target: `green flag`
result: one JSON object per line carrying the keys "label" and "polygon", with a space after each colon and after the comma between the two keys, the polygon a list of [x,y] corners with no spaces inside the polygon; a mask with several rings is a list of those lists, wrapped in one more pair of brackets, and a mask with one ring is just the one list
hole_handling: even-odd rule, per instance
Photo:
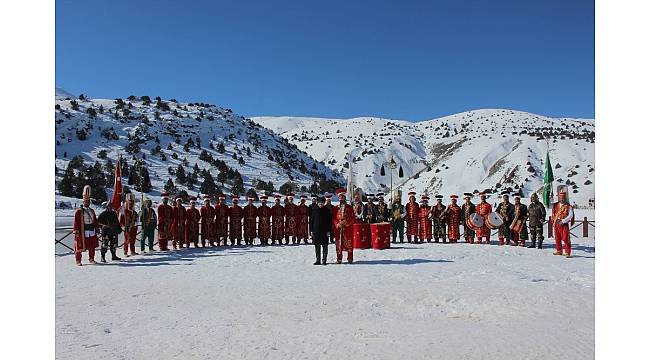
{"label": "green flag", "polygon": [[550,207],[552,195],[552,183],[554,179],[552,168],[548,151],[546,155],[545,170],[544,183],[543,198],[543,202],[546,207]]}

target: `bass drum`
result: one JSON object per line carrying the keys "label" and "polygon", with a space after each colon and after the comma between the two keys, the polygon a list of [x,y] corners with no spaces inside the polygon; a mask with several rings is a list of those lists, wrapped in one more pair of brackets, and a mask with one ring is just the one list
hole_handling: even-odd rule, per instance
{"label": "bass drum", "polygon": [[487,217],[486,222],[487,220],[487,224],[492,230],[497,229],[501,226],[502,226],[504,222],[502,218],[499,214],[494,212],[490,212]]}
{"label": "bass drum", "polygon": [[476,231],[482,227],[483,227],[484,223],[483,217],[480,214],[476,213],[472,213],[467,219],[466,221],[468,226],[471,230]]}

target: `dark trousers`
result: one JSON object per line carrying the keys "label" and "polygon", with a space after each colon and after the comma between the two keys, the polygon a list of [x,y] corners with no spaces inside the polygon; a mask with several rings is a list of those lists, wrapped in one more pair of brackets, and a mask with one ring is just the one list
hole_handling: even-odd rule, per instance
{"label": "dark trousers", "polygon": [[113,257],[117,256],[116,255],[115,253],[118,243],[118,236],[116,235],[103,235],[102,237],[101,246],[100,251],[101,249],[101,255],[103,259],[105,255],[109,250]]}
{"label": "dark trousers", "polygon": [[[315,248],[316,260],[320,262],[324,262],[328,261],[327,260],[328,252],[328,244],[314,244]],[[321,260],[321,246],[322,248],[322,261]]]}

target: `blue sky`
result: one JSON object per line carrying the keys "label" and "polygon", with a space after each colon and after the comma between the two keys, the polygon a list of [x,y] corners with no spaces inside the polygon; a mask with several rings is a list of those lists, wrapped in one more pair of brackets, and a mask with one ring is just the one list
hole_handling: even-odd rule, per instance
{"label": "blue sky", "polygon": [[110,98],[138,95],[158,96],[192,102],[205,102],[231,108],[241,115],[290,115],[346,118],[360,116],[374,116],[410,120],[423,120],[477,108],[509,108],[553,116],[594,117],[594,2],[581,0],[509,1],[308,1],[102,1],[56,0],[56,85],[76,94]]}

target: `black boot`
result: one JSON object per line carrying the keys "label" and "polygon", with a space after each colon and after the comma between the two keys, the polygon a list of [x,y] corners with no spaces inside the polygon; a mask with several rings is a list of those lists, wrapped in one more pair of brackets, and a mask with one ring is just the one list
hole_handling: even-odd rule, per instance
{"label": "black boot", "polygon": [[533,240],[529,246],[526,247],[528,248],[535,248],[536,246],[536,242]]}
{"label": "black boot", "polygon": [[118,260],[123,260],[117,256],[114,249],[111,249],[111,260],[115,261]]}
{"label": "black boot", "polygon": [[102,249],[101,252],[101,261],[102,263],[106,263],[105,254],[106,256],[106,251]]}
{"label": "black boot", "polygon": [[321,264],[320,260],[318,260],[312,265],[321,265]]}
{"label": "black boot", "polygon": [[537,243],[537,248],[540,249],[542,249],[542,241],[539,241],[538,245]]}

